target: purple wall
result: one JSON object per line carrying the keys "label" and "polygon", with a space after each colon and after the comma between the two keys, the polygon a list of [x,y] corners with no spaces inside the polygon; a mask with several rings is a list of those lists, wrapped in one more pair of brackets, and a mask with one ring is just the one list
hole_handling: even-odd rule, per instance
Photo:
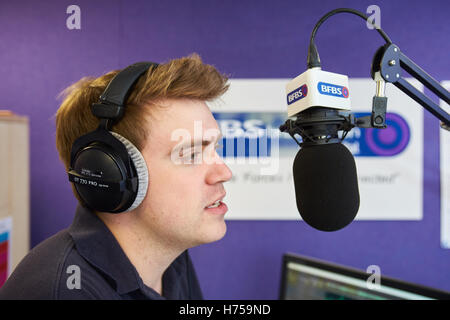
{"label": "purple wall", "polygon": [[[371,3],[381,7],[381,26],[403,51],[439,81],[450,79],[450,49],[448,16],[450,5],[448,1],[349,1],[330,1],[310,2],[294,0],[284,1],[208,1],[204,0],[170,1],[66,1],[4,1],[0,5],[0,91],[0,107],[31,117],[31,246],[35,245],[71,223],[76,205],[55,147],[54,115],[59,105],[58,93],[68,85],[86,75],[97,75],[142,60],[164,61],[196,52],[207,62],[236,78],[292,78],[305,70],[307,45],[310,33],[318,18],[328,11],[338,7],[351,7],[364,12]],[[191,250],[205,296],[209,299],[277,299],[282,253],[289,251],[316,257],[363,269],[372,264],[379,265],[383,274],[426,285],[450,290],[450,251],[440,248],[439,123],[425,111],[424,156],[424,216],[422,221],[414,222],[357,221],[343,230],[333,233],[317,232],[300,221],[228,221],[228,234],[223,240]],[[375,50],[384,43],[378,34],[365,28],[363,20],[343,13],[331,19],[322,26],[316,39],[325,70],[347,74],[351,77],[369,77],[370,64]],[[82,29],[70,31],[66,27],[66,8],[73,3],[81,7]]]}

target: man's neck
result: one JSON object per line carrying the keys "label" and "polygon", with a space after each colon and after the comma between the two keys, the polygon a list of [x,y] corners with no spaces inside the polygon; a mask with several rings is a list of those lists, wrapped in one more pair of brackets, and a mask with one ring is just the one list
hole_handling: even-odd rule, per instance
{"label": "man's neck", "polygon": [[146,229],[144,224],[131,217],[132,214],[119,216],[102,213],[98,213],[99,218],[102,220],[117,240],[125,254],[136,269],[138,273],[145,285],[153,289],[161,295],[163,290],[162,285],[162,277],[165,271],[170,265],[185,249],[175,248],[162,241],[158,237],[154,236]]}

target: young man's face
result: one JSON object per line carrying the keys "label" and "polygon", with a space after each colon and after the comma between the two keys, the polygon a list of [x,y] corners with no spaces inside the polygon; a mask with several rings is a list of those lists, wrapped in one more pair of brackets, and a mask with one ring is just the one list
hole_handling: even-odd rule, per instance
{"label": "young man's face", "polygon": [[149,172],[149,188],[141,210],[147,229],[157,237],[166,241],[172,245],[190,247],[218,240],[225,236],[226,226],[224,219],[227,208],[225,203],[216,208],[206,208],[218,200],[224,199],[225,191],[223,184],[232,177],[232,173],[216,152],[216,147],[220,139],[220,132],[217,123],[207,105],[203,101],[181,100],[168,100],[162,103],[165,108],[156,108],[154,113],[150,119],[150,130],[147,142],[142,152],[147,164]]}

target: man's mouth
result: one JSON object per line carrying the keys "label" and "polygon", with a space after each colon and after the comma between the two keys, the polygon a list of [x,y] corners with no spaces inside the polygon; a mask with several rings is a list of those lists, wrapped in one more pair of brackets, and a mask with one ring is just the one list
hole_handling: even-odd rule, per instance
{"label": "man's mouth", "polygon": [[222,194],[224,195],[221,195],[218,199],[211,203],[208,206],[204,207],[208,209],[212,208],[216,208],[219,207],[222,203],[222,201],[224,198],[226,194]]}
{"label": "man's mouth", "polygon": [[218,207],[221,203],[221,200],[217,200],[215,203],[205,208],[214,208]]}

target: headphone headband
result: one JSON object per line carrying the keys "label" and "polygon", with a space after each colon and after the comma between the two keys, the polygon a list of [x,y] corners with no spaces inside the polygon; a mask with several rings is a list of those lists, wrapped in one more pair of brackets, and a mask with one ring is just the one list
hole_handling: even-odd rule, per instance
{"label": "headphone headband", "polygon": [[92,113],[98,118],[102,119],[119,120],[123,115],[126,101],[133,87],[141,75],[145,73],[152,65],[155,69],[159,64],[151,62],[139,62],[141,63],[136,63],[127,67],[114,76],[100,97],[99,102],[92,104],[91,109]]}

